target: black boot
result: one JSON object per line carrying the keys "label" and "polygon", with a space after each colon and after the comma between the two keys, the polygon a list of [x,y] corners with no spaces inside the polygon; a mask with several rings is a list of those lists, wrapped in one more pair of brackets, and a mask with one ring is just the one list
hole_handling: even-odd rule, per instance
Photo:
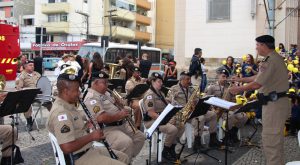
{"label": "black boot", "polygon": [[221,142],[217,139],[217,135],[215,132],[210,134],[210,138],[209,147],[213,148],[217,148],[221,147]]}
{"label": "black boot", "polygon": [[238,130],[240,130],[236,127],[231,127],[233,128],[229,131],[231,132],[230,135],[231,133],[231,138],[233,143],[237,143],[241,141],[238,139]]}
{"label": "black boot", "polygon": [[2,157],[1,160],[1,165],[11,165],[11,157]]}
{"label": "black boot", "polygon": [[171,147],[164,146],[164,148],[162,152],[162,157],[170,161],[176,161],[176,156],[174,157],[171,152]]}
{"label": "black boot", "polygon": [[176,144],[172,144],[172,146],[170,148],[170,152],[173,157],[177,158],[177,154],[175,150]]}
{"label": "black boot", "polygon": [[27,127],[28,131],[32,131],[33,121],[32,122],[32,117],[28,117],[30,118],[26,118],[27,122]]}

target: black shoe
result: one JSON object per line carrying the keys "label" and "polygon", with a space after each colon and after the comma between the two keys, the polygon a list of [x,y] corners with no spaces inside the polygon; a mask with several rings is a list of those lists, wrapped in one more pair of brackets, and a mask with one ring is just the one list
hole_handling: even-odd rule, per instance
{"label": "black shoe", "polygon": [[1,165],[11,165],[11,157],[2,157],[1,160]]}
{"label": "black shoe", "polygon": [[232,129],[230,131],[231,139],[233,143],[237,143],[241,141],[238,139],[238,130],[240,130],[236,127],[232,127]]}
{"label": "black shoe", "polygon": [[27,127],[28,131],[32,131],[33,124],[32,117],[28,117],[30,118],[26,118],[27,122]]}
{"label": "black shoe", "polygon": [[216,133],[212,133],[211,132],[210,137],[209,147],[213,148],[217,148],[221,147],[222,144],[221,143],[217,138],[217,134]]}
{"label": "black shoe", "polygon": [[162,152],[162,157],[170,161],[171,161],[175,162],[176,160],[176,155],[175,158],[171,152],[171,148],[166,146],[164,146],[164,148]]}

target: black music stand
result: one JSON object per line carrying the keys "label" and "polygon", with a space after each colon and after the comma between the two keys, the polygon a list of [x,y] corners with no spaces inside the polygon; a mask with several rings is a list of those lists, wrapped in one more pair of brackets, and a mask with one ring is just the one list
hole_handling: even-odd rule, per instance
{"label": "black music stand", "polygon": [[[171,119],[182,107],[176,107],[170,104],[168,104],[166,108],[164,110],[155,121],[151,126],[146,132],[146,138],[149,139],[149,158],[150,159],[146,160],[146,164],[149,165],[151,164],[151,152],[152,136],[155,130],[157,130],[157,135],[158,138],[160,134],[159,127],[160,125],[164,125],[168,123]],[[159,145],[160,140],[157,138],[157,156],[156,163],[158,164]]]}
{"label": "black music stand", "polygon": [[[259,108],[262,108],[262,104],[257,100],[255,100],[248,102],[248,103],[237,110],[234,114],[245,112],[245,113],[247,112],[251,112],[251,110]],[[255,147],[260,148],[260,146],[256,144],[253,144],[251,141],[255,134],[256,134],[257,130],[257,126],[253,120],[250,120],[250,123],[254,130],[254,132],[249,136],[244,140],[246,141],[241,141],[240,147],[246,146],[251,147]]]}
{"label": "black music stand", "polygon": [[150,88],[149,85],[145,84],[139,84],[137,85],[133,88],[133,89],[125,98],[126,100],[127,98],[129,102],[130,100],[131,102],[132,98],[136,98],[140,97]]}
{"label": "black music stand", "polygon": [[[5,116],[10,115],[10,118],[12,118],[12,124],[11,122],[12,130],[12,137],[14,140],[14,129],[15,123],[13,114],[26,112],[30,108],[31,104],[36,96],[40,91],[39,89],[25,89],[25,90],[10,92],[7,95],[0,107],[0,117],[4,117]],[[16,147],[16,146],[13,139],[12,144],[12,148],[11,163],[14,164],[14,150]],[[33,140],[35,139],[32,136]]]}
{"label": "black music stand", "polygon": [[[189,119],[192,119],[199,116],[204,115],[205,115],[210,108],[211,105],[208,104],[204,102],[206,100],[210,98],[212,96],[208,96],[200,99],[199,100],[196,106],[194,111],[193,112],[190,116]],[[203,154],[219,162],[219,163],[223,162],[221,160],[207,153],[208,150],[204,150],[198,149],[195,152],[188,155],[183,158],[185,158],[189,157],[195,154],[197,154],[195,161],[195,163],[201,153],[202,154]],[[200,126],[199,128],[200,122],[201,121],[197,120],[198,122],[198,137],[200,133],[199,134]],[[180,152],[178,159],[179,159],[181,154]],[[201,140],[199,143],[201,144]]]}

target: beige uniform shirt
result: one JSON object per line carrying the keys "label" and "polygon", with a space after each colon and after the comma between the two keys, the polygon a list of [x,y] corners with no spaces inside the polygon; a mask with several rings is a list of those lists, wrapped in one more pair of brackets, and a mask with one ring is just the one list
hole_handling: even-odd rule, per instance
{"label": "beige uniform shirt", "polygon": [[37,82],[41,76],[39,73],[34,71],[30,74],[25,71],[22,71],[16,82],[16,87],[17,89],[26,88],[35,88],[37,84]]}
{"label": "beige uniform shirt", "polygon": [[87,107],[90,111],[92,114],[97,116],[104,112],[108,113],[110,115],[114,115],[119,112],[119,111],[118,107],[114,106],[115,102],[114,98],[111,97],[109,92],[106,92],[104,95],[92,89],[89,89],[84,101]]}
{"label": "beige uniform shirt", "polygon": [[167,95],[167,99],[171,101],[172,104],[174,105],[179,104],[177,105],[185,106],[193,92],[194,92],[194,89],[192,87],[186,88],[181,87],[179,83],[171,87]]}
{"label": "beige uniform shirt", "polygon": [[[158,96],[150,89],[145,93],[144,98],[144,103],[146,111],[151,110],[149,109],[154,109],[157,113],[161,113],[164,109],[166,106],[166,105],[159,96]],[[165,94],[161,93],[163,97],[165,96],[163,95]]]}
{"label": "beige uniform shirt", "polygon": [[[234,101],[234,97],[228,90],[228,88],[221,85],[217,82],[216,84],[211,85],[207,87],[206,92],[205,90],[206,95],[214,95],[216,97],[230,101]],[[225,97],[227,98],[224,98]]]}
{"label": "beige uniform shirt", "polygon": [[255,81],[259,84],[263,86],[258,90],[259,93],[263,93],[264,95],[268,95],[270,92],[275,91],[278,93],[281,92],[285,92],[287,91],[289,87],[288,78],[288,72],[285,64],[281,56],[275,52],[273,52],[266,57],[265,57],[261,63],[260,62],[259,71]]}
{"label": "beige uniform shirt", "polygon": [[137,81],[134,77],[132,77],[126,82],[125,89],[127,94],[128,94],[133,90],[136,85],[142,84],[144,83],[140,80],[141,81]]}
{"label": "beige uniform shirt", "polygon": [[[51,109],[47,123],[47,129],[57,138],[58,144],[63,144],[74,141],[75,140],[87,134],[86,129],[87,131],[87,128],[84,121],[85,117],[83,111],[79,111],[74,105],[70,104],[58,97],[53,104],[52,109]],[[78,153],[87,149],[91,147],[91,143],[89,143],[76,152],[74,154]]]}

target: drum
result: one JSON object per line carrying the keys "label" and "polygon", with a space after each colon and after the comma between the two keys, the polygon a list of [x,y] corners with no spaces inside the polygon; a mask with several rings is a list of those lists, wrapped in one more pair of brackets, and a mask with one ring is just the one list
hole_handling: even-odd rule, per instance
{"label": "drum", "polygon": [[41,94],[38,94],[37,96],[39,100],[50,101],[52,92],[52,89],[51,82],[47,77],[43,76],[37,81],[37,89],[38,87],[41,91]]}

